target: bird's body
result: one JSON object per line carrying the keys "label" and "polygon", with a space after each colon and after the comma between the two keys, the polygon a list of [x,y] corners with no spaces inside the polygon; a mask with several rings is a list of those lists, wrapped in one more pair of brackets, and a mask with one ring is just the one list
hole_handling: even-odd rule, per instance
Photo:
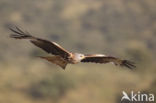
{"label": "bird's body", "polygon": [[11,38],[20,39],[29,39],[31,43],[32,43],[36,46],[42,49],[48,53],[52,54],[54,56],[46,57],[40,57],[47,60],[54,64],[58,65],[64,69],[65,69],[67,64],[76,64],[82,62],[86,62],[103,63],[107,63],[112,62],[116,65],[124,66],[129,68],[131,69],[135,68],[135,67],[134,63],[128,60],[123,60],[112,56],[108,56],[101,54],[97,54],[85,55],[81,53],[73,53],[66,50],[56,43],[54,42],[50,42],[50,41],[38,38],[31,35],[27,32],[23,32],[22,30],[17,27],[13,28],[10,28],[10,30],[14,33],[10,35]]}

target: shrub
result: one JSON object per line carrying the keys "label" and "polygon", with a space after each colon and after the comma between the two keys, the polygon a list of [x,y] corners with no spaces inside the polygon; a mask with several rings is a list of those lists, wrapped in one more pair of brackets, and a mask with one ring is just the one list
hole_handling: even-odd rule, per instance
{"label": "shrub", "polygon": [[28,91],[29,91],[29,94],[34,98],[49,98],[56,99],[56,100],[60,98],[65,95],[68,90],[74,87],[74,83],[72,79],[65,75],[63,75],[58,73],[52,76],[53,77],[46,78],[38,82],[39,83],[32,84]]}

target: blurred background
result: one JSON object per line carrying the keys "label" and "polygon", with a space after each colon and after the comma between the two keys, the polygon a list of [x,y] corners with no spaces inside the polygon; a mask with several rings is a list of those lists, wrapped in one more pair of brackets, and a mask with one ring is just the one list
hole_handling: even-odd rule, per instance
{"label": "blurred background", "polygon": [[[139,91],[149,93],[156,93],[156,63],[155,65],[156,57],[156,8],[155,10],[156,0],[0,0],[0,76],[0,103],[119,103],[122,95],[122,90],[128,93],[131,91]],[[68,65],[65,71],[59,67],[46,61],[36,57],[40,55],[44,56],[49,55],[27,41],[23,40],[16,40],[9,38],[10,31],[6,27],[16,25],[24,30],[29,31],[32,35],[50,40],[56,42],[68,50],[74,52],[78,52],[86,54],[95,53],[105,54],[119,57],[129,59],[136,62],[137,68],[132,71],[125,68],[117,67],[111,64],[84,64]]]}

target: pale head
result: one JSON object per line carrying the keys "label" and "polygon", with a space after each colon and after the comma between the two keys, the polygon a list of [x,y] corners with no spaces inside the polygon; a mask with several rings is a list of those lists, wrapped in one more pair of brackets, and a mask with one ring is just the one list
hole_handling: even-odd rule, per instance
{"label": "pale head", "polygon": [[74,57],[73,55],[74,60],[76,60],[78,62],[85,58],[85,55],[80,53],[74,53]]}

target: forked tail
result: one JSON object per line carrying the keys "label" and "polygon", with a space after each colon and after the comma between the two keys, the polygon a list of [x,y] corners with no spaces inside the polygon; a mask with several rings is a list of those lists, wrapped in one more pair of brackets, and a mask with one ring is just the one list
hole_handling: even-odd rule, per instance
{"label": "forked tail", "polygon": [[63,69],[65,69],[68,63],[62,58],[59,56],[55,56],[45,57],[39,56],[40,58],[48,60],[50,62],[55,64],[59,66]]}

